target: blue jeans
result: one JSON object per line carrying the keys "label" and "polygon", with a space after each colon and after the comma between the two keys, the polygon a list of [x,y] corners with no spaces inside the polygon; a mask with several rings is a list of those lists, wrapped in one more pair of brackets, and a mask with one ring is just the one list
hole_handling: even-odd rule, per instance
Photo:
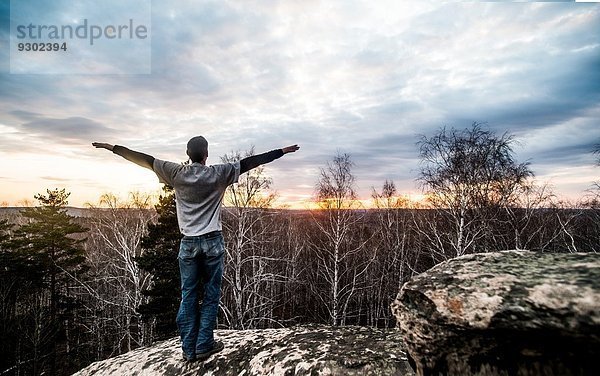
{"label": "blue jeans", "polygon": [[[194,358],[196,353],[202,353],[211,350],[214,344],[213,331],[215,327],[219,306],[223,268],[223,259],[225,250],[223,237],[220,231],[197,236],[184,236],[181,241],[178,258],[180,271],[182,297],[176,321],[180,332],[183,351],[188,358]],[[199,298],[203,300],[199,306]]]}

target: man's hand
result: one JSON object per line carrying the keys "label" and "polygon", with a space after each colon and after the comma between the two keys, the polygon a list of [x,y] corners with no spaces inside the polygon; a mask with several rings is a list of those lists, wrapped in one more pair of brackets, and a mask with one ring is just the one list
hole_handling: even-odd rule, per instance
{"label": "man's hand", "polygon": [[106,143],[103,143],[93,142],[92,145],[97,148],[102,148],[106,149],[110,151],[112,151],[114,146],[110,144]]}
{"label": "man's hand", "polygon": [[281,149],[283,152],[285,154],[297,151],[299,148],[300,147],[296,144],[294,145],[288,146]]}

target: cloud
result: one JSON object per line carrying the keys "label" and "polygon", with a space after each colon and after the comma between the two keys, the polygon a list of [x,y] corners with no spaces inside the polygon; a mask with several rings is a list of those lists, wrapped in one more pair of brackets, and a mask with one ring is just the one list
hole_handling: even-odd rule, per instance
{"label": "cloud", "polygon": [[68,182],[74,180],[72,179],[64,178],[48,176],[41,176],[40,179],[52,181],[61,182]]}
{"label": "cloud", "polygon": [[10,114],[21,120],[28,121],[39,119],[42,115],[38,113],[34,112],[19,110],[13,110],[15,111],[10,111],[9,114]]}
{"label": "cloud", "polygon": [[22,154],[66,155],[71,157],[84,158],[94,153],[90,146],[91,142],[97,140],[103,140],[115,138],[118,133],[115,129],[110,128],[99,122],[88,118],[75,116],[71,117],[59,118],[50,117],[40,113],[22,110],[15,110],[4,114],[4,125],[0,124],[0,141],[3,153]]}
{"label": "cloud", "polygon": [[[523,146],[516,148],[519,159],[531,159],[533,168],[543,170],[552,164],[566,167],[585,163],[590,140],[599,139],[600,61],[600,7],[592,4],[494,3],[417,3],[327,2],[278,3],[164,2],[152,3],[152,75],[12,75],[0,72],[0,101],[5,112],[0,115],[0,123],[16,134],[0,136],[3,150],[25,150],[30,144],[43,149],[44,141],[70,146],[70,152],[92,157],[88,143],[94,138],[127,145],[165,159],[184,160],[184,145],[191,136],[204,134],[211,144],[209,161],[216,162],[221,154],[255,145],[257,152],[298,142],[303,149],[283,165],[270,166],[277,188],[292,189],[298,185],[313,185],[318,171],[338,149],[352,153],[363,194],[389,176],[401,187],[413,186],[418,166],[418,134],[431,135],[444,125],[465,128],[475,121],[486,122],[493,131],[514,133]],[[65,12],[54,3],[52,12]]]}
{"label": "cloud", "polygon": [[103,137],[110,137],[114,135],[115,131],[94,120],[81,117],[53,118],[46,117],[38,114],[25,111],[12,111],[11,114],[24,121],[17,129],[23,133],[51,140],[51,142],[69,142],[88,141],[92,138]]}

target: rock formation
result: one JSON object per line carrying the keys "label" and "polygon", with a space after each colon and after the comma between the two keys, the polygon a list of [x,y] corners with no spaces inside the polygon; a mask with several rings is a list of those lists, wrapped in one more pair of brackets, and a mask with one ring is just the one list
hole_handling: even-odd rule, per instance
{"label": "rock formation", "polygon": [[404,343],[420,375],[600,375],[600,256],[596,254],[547,254],[524,251],[507,251],[503,252],[468,255],[447,261],[416,277],[403,286],[392,307],[403,335]]}
{"label": "rock formation", "polygon": [[137,349],[117,357],[94,363],[75,374],[79,376],[90,375],[274,375],[413,375],[401,346],[401,339],[398,330],[381,330],[363,327],[335,327],[314,326],[276,329],[234,331],[230,330],[218,330],[216,334],[225,346],[224,350],[203,362],[186,363],[182,360],[180,346],[177,338],[162,342],[149,347]]}

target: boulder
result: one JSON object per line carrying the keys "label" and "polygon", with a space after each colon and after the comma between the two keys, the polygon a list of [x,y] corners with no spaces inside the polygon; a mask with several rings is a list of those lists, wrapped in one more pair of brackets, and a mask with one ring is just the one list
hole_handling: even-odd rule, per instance
{"label": "boulder", "polygon": [[418,375],[600,375],[600,254],[549,254],[524,251],[506,251],[462,256],[440,264],[405,283],[392,306],[408,352]]}
{"label": "boulder", "polygon": [[413,375],[405,354],[401,347],[401,339],[398,329],[385,330],[362,327],[344,327],[307,326],[291,328],[235,331],[231,330],[216,330],[216,336],[225,344],[225,349],[206,360],[189,363],[182,361],[179,339],[175,338],[146,347],[137,349],[116,357],[94,363],[75,374],[79,376],[90,375],[275,375]]}

